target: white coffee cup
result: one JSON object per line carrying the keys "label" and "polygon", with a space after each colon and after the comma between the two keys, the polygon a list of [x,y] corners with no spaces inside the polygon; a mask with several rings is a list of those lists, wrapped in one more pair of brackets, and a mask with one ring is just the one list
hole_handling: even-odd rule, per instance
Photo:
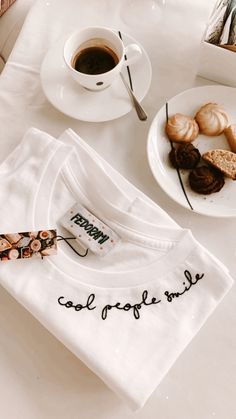
{"label": "white coffee cup", "polygon": [[[139,59],[142,55],[142,51],[139,45],[135,44],[130,44],[125,47],[118,34],[112,29],[104,27],[88,27],[81,30],[78,30],[71,34],[64,44],[64,59],[68,70],[72,77],[82,86],[90,90],[97,91],[102,90],[111,85],[118,76],[122,69],[123,65],[129,65]],[[107,59],[110,63],[112,68],[106,66],[106,70],[100,65],[101,61],[98,57],[96,71],[103,71],[98,74],[90,74],[83,72],[88,70],[93,71],[94,66],[90,68],[87,60],[87,67],[81,67],[81,60],[82,54],[91,53],[95,48],[104,50],[110,57],[104,59],[105,64],[108,64]]]}

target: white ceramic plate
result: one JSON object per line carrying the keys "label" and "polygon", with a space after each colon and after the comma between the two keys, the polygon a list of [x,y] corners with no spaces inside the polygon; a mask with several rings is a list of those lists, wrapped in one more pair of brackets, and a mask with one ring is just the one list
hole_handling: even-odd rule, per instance
{"label": "white ceramic plate", "polygon": [[[153,174],[156,180],[163,190],[174,200],[179,204],[188,209],[192,210],[183,192],[178,176],[177,172],[170,164],[168,155],[171,149],[170,143],[165,133],[166,113],[166,109],[164,105],[158,112],[151,125],[148,137],[147,149],[149,164]],[[221,104],[228,112],[231,123],[236,123],[236,89],[229,87],[212,85],[208,86],[198,87],[184,91],[168,101],[168,112],[169,116],[179,112],[187,115],[194,116],[199,108],[206,103],[213,102]],[[219,192],[208,195],[199,194],[192,191],[188,183],[188,175],[189,171],[180,169],[180,173],[187,196],[194,212],[210,216],[223,217],[231,217],[236,216],[236,181],[225,178],[225,184]],[[224,134],[216,137],[210,137],[200,134],[192,144],[198,148],[201,154],[205,151],[218,148],[229,149],[227,141]]]}
{"label": "white ceramic plate", "polygon": [[[121,79],[119,78],[108,88],[98,92],[92,92],[83,88],[70,76],[63,59],[63,48],[65,39],[61,39],[58,43],[51,48],[46,55],[42,64],[40,76],[43,89],[46,96],[53,106],[65,114],[76,119],[91,122],[99,122],[111,120],[118,118],[130,112],[133,108],[130,99]],[[143,48],[135,39],[126,34],[122,33],[122,38],[125,45],[136,42],[142,49],[142,56],[138,61],[129,66],[131,74],[134,92],[138,100],[142,100],[145,96],[150,86],[152,73],[150,60]],[[123,72],[128,82],[128,75],[126,67],[124,67]]]}

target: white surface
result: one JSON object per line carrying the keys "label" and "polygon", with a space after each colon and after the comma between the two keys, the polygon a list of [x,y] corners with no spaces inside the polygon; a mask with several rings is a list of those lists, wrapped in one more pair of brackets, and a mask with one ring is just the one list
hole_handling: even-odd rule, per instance
{"label": "white surface", "polygon": [[[181,205],[192,211],[185,197],[176,171],[171,164],[169,160],[169,153],[171,149],[170,143],[165,133],[166,115],[166,107],[164,105],[157,114],[151,126],[148,138],[148,144],[147,149],[150,166],[154,176],[161,187],[169,196]],[[236,119],[236,111],[235,107],[236,97],[236,89],[230,87],[220,86],[204,86],[187,90],[168,101],[168,112],[170,117],[176,113],[180,113],[194,117],[202,105],[211,102],[221,104],[229,115],[229,120],[232,124]],[[194,212],[210,216],[225,217],[236,217],[236,183],[230,179],[225,178],[225,184],[219,192],[208,195],[199,194],[195,192],[190,188],[188,180],[189,170],[180,170],[180,173],[186,193]],[[218,149],[230,150],[227,140],[224,134],[215,137],[211,137],[200,134],[192,143],[200,152],[201,155],[209,150]]]}
{"label": "white surface", "polygon": [[[170,98],[187,88],[210,82],[195,78],[197,68],[200,44],[207,20],[215,0],[193,2],[188,0],[168,0],[157,25],[150,23],[145,16],[140,16],[140,25],[130,25],[121,20],[121,8],[127,7],[128,0],[93,0],[86,2],[75,0],[69,3],[62,0],[40,0],[34,6],[27,18],[22,31],[8,63],[0,78],[0,120],[1,160],[5,157],[20,140],[27,128],[33,125],[57,136],[70,125],[92,146],[126,177],[158,203],[182,226],[191,228],[196,237],[228,266],[232,276],[236,277],[235,259],[236,249],[235,237],[236,219],[216,219],[193,213],[176,204],[158,186],[149,169],[146,153],[147,134],[152,120],[159,108]],[[236,363],[235,359],[236,347],[236,292],[234,287],[198,335],[186,349],[157,389],[143,410],[132,416],[108,388],[53,337],[2,289],[0,296],[0,366],[1,415],[10,419],[95,418],[124,419],[130,417],[149,419],[158,417],[168,419],[188,419],[235,418]],[[67,117],[52,107],[43,94],[39,76],[40,66],[47,51],[58,39],[76,28],[93,24],[109,25],[131,35],[143,45],[151,60],[153,72],[151,87],[143,103],[150,117],[146,123],[138,121],[134,111],[120,119],[103,123],[85,123]]]}
{"label": "white surface", "polygon": [[[93,92],[83,88],[72,77],[67,68],[63,58],[63,48],[65,40],[64,38],[50,48],[43,61],[40,73],[43,90],[49,101],[58,109],[65,114],[79,120],[91,122],[99,122],[112,120],[121,117],[132,110],[132,104],[123,82],[119,76],[111,86],[99,92]],[[146,52],[142,49],[142,55],[138,61],[130,65],[130,69],[132,76],[132,81],[137,99],[141,101],[146,94],[150,86],[151,80],[151,64]],[[125,45],[138,42],[126,34],[121,34]],[[125,67],[121,70],[128,82],[128,73]]]}

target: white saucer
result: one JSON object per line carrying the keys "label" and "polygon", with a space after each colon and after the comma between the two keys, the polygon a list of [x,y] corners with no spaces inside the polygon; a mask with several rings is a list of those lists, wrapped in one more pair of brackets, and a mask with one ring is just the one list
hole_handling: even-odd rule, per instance
{"label": "white saucer", "polygon": [[[46,55],[42,64],[40,76],[43,89],[46,96],[53,106],[65,114],[76,119],[91,122],[99,122],[111,120],[118,118],[130,112],[133,108],[130,99],[120,77],[108,88],[102,91],[96,92],[89,91],[80,86],[70,75],[64,62],[63,55],[63,46],[66,39],[61,39],[58,43],[51,48]],[[147,54],[141,45],[134,39],[128,35],[122,33],[122,38],[125,45],[136,42],[142,49],[142,56],[137,62],[129,66],[133,85],[134,93],[140,102],[145,96],[150,86],[152,73],[150,60]],[[128,75],[127,68],[123,67],[123,72],[128,82]]]}

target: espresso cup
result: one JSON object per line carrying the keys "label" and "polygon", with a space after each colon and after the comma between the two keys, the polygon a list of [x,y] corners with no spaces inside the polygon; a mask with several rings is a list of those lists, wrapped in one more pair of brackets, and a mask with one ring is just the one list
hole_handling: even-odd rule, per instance
{"label": "espresso cup", "polygon": [[114,30],[104,27],[88,27],[81,30],[78,30],[71,34],[64,44],[64,60],[70,74],[79,84],[87,89],[94,91],[102,90],[110,86],[119,75],[124,65],[129,65],[139,59],[142,55],[142,51],[139,45],[135,44],[131,44],[124,46],[122,41],[118,35]]}

